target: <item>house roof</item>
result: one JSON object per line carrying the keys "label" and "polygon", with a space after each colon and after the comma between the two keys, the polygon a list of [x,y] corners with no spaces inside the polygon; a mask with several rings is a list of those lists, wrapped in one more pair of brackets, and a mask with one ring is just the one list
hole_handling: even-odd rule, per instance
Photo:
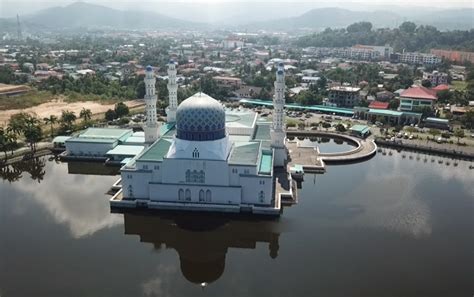
{"label": "house roof", "polygon": [[399,97],[410,98],[418,99],[433,100],[437,100],[436,92],[422,86],[416,86],[418,87],[413,87],[409,88],[401,93]]}
{"label": "house roof", "polygon": [[368,107],[374,109],[388,109],[389,105],[389,103],[388,102],[374,101],[373,102],[372,101]]}
{"label": "house roof", "polygon": [[432,88],[431,90],[438,92],[441,91],[445,90],[449,90],[449,86],[445,84],[441,84],[437,86]]}

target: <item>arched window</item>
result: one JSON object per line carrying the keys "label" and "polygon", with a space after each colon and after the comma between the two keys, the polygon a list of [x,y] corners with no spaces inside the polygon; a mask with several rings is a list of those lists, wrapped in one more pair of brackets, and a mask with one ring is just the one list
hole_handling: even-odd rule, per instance
{"label": "arched window", "polygon": [[193,170],[191,177],[191,182],[197,182],[198,178],[198,174],[197,170]]}
{"label": "arched window", "polygon": [[211,202],[212,198],[212,195],[210,190],[207,190],[206,193],[206,202]]}
{"label": "arched window", "polygon": [[199,177],[198,182],[201,183],[205,183],[205,173],[202,169],[199,173]]}
{"label": "arched window", "polygon": [[133,189],[132,185],[129,185],[128,188],[129,196],[130,198],[134,197],[133,193]]}
{"label": "arched window", "polygon": [[187,201],[191,201],[191,191],[188,189],[186,189],[185,194],[185,200]]}
{"label": "arched window", "polygon": [[179,189],[178,194],[178,199],[179,201],[183,201],[184,199],[184,191],[183,189]]}
{"label": "arched window", "polygon": [[199,202],[204,202],[205,200],[205,195],[204,190],[201,189],[199,192]]}
{"label": "arched window", "polygon": [[262,203],[263,203],[265,199],[265,195],[264,191],[260,191],[258,197],[259,197],[259,201]]}

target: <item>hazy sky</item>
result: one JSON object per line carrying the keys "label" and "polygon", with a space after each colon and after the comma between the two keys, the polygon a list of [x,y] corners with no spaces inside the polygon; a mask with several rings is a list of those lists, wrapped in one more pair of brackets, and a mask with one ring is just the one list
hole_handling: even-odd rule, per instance
{"label": "hazy sky", "polygon": [[[395,5],[402,7],[406,7],[421,6],[435,8],[458,8],[467,7],[474,8],[474,0],[374,0],[332,1],[326,0],[320,1],[298,0],[294,1],[282,0],[199,0],[183,0],[179,1],[161,0],[147,0],[143,1],[131,0],[87,0],[86,2],[103,5],[119,9],[135,9],[151,10],[171,15],[181,12],[175,8],[188,5],[194,8],[196,14],[202,14],[214,17],[218,17],[219,12],[223,10],[226,6],[230,5],[235,9],[251,9],[255,5],[262,7],[269,5],[277,6],[282,8],[282,12],[287,16],[291,16],[300,14],[312,8],[323,7],[343,7],[351,9],[374,9],[378,6]],[[75,0],[0,0],[0,17],[7,17],[15,16],[17,14],[29,14],[41,9],[56,6],[63,6],[75,2]]]}

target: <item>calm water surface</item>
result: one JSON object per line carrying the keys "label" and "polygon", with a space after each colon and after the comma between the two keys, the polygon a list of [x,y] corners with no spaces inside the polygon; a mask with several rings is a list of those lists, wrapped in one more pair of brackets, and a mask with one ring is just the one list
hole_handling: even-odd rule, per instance
{"label": "calm water surface", "polygon": [[[468,168],[469,164],[461,162],[455,168],[451,159],[449,165],[431,161],[431,157],[404,152],[405,158],[395,152],[392,156],[379,154],[368,162],[330,167],[325,175],[306,175],[299,193],[299,204],[285,209],[279,221],[259,221],[220,217],[135,214],[110,214],[107,191],[117,178],[110,169],[97,164],[65,164],[48,161],[19,165],[15,168],[3,169],[2,176],[10,181],[0,181],[0,296],[7,296],[470,296],[474,291],[474,172]],[[207,282],[207,286],[201,289],[200,282]]]}
{"label": "calm water surface", "polygon": [[346,141],[341,139],[337,139],[322,137],[316,137],[312,138],[305,138],[299,142],[302,146],[313,147],[319,147],[319,151],[322,153],[336,153],[350,151],[356,147]]}

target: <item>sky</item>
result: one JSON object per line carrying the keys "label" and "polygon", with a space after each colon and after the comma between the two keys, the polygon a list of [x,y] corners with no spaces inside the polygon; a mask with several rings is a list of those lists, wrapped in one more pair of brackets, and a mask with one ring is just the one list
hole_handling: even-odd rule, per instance
{"label": "sky", "polygon": [[[172,1],[168,0],[147,0],[143,1],[131,0],[87,0],[86,2],[107,6],[119,9],[137,9],[150,10],[170,15],[182,13],[180,8],[188,6],[191,7],[195,14],[201,14],[207,18],[219,18],[228,7],[232,7],[232,9],[241,10],[251,9],[256,5],[260,7],[273,6],[280,7],[285,16],[295,16],[303,13],[313,8],[324,7],[341,7],[356,10],[379,9],[383,6],[396,4],[397,6],[406,8],[410,7],[419,6],[435,8],[462,8],[467,7],[474,8],[474,0],[368,0],[336,1],[324,0],[320,1],[302,0],[291,1],[287,0],[187,0]],[[0,0],[0,17],[11,17],[17,14],[23,15],[33,13],[36,11],[50,7],[67,5],[77,1],[74,0]]]}

